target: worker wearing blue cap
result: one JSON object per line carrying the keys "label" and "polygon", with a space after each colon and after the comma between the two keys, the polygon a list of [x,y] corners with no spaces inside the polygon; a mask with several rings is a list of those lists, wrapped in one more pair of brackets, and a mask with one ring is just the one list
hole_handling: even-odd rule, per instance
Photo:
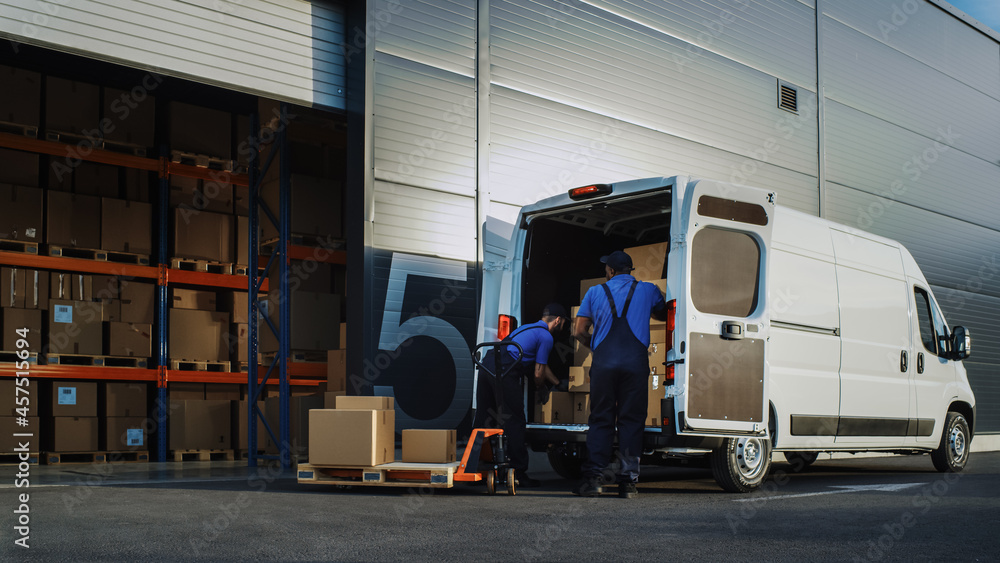
{"label": "worker wearing blue cap", "polygon": [[647,405],[649,368],[648,357],[650,316],[659,320],[666,320],[666,305],[660,290],[653,284],[636,280],[630,273],[634,269],[631,257],[623,251],[616,251],[600,259],[605,266],[606,282],[589,289],[581,303],[573,332],[574,337],[593,351],[590,379],[591,409],[587,439],[588,456],[582,467],[583,480],[573,493],[582,496],[598,496],[607,479],[602,479],[602,472],[610,465],[616,427],[619,440],[620,471],[616,477],[619,497],[635,498]]}

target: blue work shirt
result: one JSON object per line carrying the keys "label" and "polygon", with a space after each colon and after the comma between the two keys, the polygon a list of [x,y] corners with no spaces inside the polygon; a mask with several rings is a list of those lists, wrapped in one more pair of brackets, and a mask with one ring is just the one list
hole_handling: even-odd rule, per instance
{"label": "blue work shirt", "polygon": [[[521,361],[542,364],[547,364],[549,355],[552,348],[554,340],[545,321],[541,320],[537,322],[519,327],[510,338],[522,348],[523,354]],[[508,351],[512,357],[517,358],[517,349],[510,345]],[[535,326],[541,327],[541,329],[529,328]]]}
{"label": "blue work shirt", "polygon": [[[648,347],[650,340],[649,325],[651,313],[662,309],[666,304],[658,287],[653,284],[640,281],[636,287],[626,317],[629,326],[639,341]],[[589,289],[585,295],[578,312],[577,316],[590,318],[594,325],[591,345],[591,349],[595,349],[607,335],[612,323],[612,312],[603,288],[598,285]],[[619,316],[626,301],[631,283],[636,280],[632,275],[620,274],[606,282],[611,293]]]}

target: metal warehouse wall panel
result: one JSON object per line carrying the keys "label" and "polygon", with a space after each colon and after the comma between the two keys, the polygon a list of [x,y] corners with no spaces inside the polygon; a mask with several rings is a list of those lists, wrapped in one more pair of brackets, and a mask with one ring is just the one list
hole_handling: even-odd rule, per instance
{"label": "metal warehouse wall panel", "polygon": [[[697,58],[705,51],[710,51],[782,79],[815,90],[816,80],[815,3],[796,0],[706,0],[664,2],[660,0],[588,0],[591,4],[664,33],[674,36],[690,44],[682,55],[671,61],[680,66],[686,65],[688,60]],[[577,3],[570,3],[549,17],[561,21],[575,10]]]}
{"label": "metal warehouse wall panel", "polygon": [[890,46],[906,55],[990,96],[1000,99],[1000,49],[995,41],[983,34],[973,31],[969,26],[933,5],[925,1],[877,0],[836,0],[822,2],[823,13],[839,22]]}
{"label": "metal warehouse wall panel", "polygon": [[[777,78],[706,50],[680,66],[673,62],[676,57],[688,57],[689,44],[674,37],[584,3],[573,3],[574,9],[553,25],[547,15],[563,5],[553,0],[516,0],[491,6],[491,70],[493,83],[537,96],[746,157],[775,133],[776,123],[790,114],[777,107]],[[796,143],[768,156],[769,163],[814,176],[818,169],[816,118],[801,123],[803,129]],[[808,104],[809,95],[802,90],[800,104]]]}
{"label": "metal warehouse wall panel", "polygon": [[[823,18],[825,90],[827,97],[930,138],[937,138],[939,130],[951,128],[962,133],[951,145],[993,163],[1000,161],[1000,105],[999,101],[873,39],[829,18]],[[951,17],[942,13],[941,20]]]}
{"label": "metal warehouse wall panel", "polygon": [[[826,128],[827,180],[914,206],[943,215],[1000,231],[1000,165],[987,162],[951,147],[835,102],[829,102],[826,108]],[[960,137],[967,132],[949,127],[941,132],[942,136]]]}
{"label": "metal warehouse wall panel", "polygon": [[[827,218],[837,222],[897,240],[904,244],[917,261],[929,283],[1000,298],[1000,285],[996,276],[985,280],[982,276],[983,265],[990,273],[998,258],[1000,246],[1000,232],[917,208],[901,202],[827,182]],[[974,205],[976,202],[955,202],[943,195],[941,205]],[[1000,310],[991,314],[994,322],[1000,322]]]}
{"label": "metal warehouse wall panel", "polygon": [[375,179],[475,197],[476,192],[476,100],[474,79],[378,52],[376,56],[374,141]]}
{"label": "metal warehouse wall panel", "polygon": [[235,2],[195,3],[178,0],[132,0],[128,2],[100,2],[96,0],[77,0],[73,2],[48,3],[31,0],[0,0],[0,36],[22,42],[163,73],[237,90],[304,104],[338,108],[344,108],[344,19],[342,9],[331,4],[298,0],[246,0]]}
{"label": "metal warehouse wall panel", "polygon": [[373,227],[374,248],[472,261],[476,260],[477,249],[475,233],[477,228],[475,198],[386,182],[375,181],[374,205],[376,216]]}
{"label": "metal warehouse wall panel", "polygon": [[[608,182],[668,174],[687,174],[733,181],[776,189],[781,204],[814,214],[818,212],[817,177],[791,171],[785,168],[699,144],[688,140],[513,90],[494,86],[491,95],[490,187],[492,201],[521,206],[590,182]],[[790,140],[778,137],[770,147],[774,153],[799,140],[797,135]]]}
{"label": "metal warehouse wall panel", "polygon": [[374,18],[378,25],[377,50],[471,77],[475,75],[476,39],[476,0],[453,1],[449,0],[376,0]]}

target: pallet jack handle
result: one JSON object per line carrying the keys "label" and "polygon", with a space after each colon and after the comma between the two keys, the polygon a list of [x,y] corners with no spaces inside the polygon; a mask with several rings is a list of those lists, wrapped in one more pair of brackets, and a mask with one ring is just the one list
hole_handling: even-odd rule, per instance
{"label": "pallet jack handle", "polygon": [[[472,359],[476,365],[490,375],[492,384],[494,388],[494,396],[496,399],[497,419],[502,421],[503,407],[503,387],[500,381],[519,364],[524,355],[523,349],[518,343],[511,340],[504,341],[486,342],[477,345],[472,353]],[[494,351],[494,371],[489,368],[479,360],[478,355],[479,350],[487,347],[492,347]],[[516,358],[506,369],[502,369],[502,358],[501,353],[506,351],[506,347],[513,345],[517,352]]]}

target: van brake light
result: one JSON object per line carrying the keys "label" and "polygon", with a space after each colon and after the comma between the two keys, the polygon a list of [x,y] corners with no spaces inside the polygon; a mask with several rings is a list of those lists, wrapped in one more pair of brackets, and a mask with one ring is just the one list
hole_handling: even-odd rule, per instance
{"label": "van brake light", "polygon": [[517,326],[517,321],[515,317],[507,315],[500,314],[498,318],[497,331],[497,340],[504,340]]}
{"label": "van brake light", "polygon": [[569,197],[573,200],[587,199],[593,197],[610,194],[612,193],[612,186],[609,184],[594,184],[590,185],[571,189],[568,192]]}
{"label": "van brake light", "polygon": [[666,344],[667,350],[672,349],[673,343],[673,335],[675,328],[676,306],[677,304],[676,299],[669,301],[666,306],[667,308],[666,331]]}

